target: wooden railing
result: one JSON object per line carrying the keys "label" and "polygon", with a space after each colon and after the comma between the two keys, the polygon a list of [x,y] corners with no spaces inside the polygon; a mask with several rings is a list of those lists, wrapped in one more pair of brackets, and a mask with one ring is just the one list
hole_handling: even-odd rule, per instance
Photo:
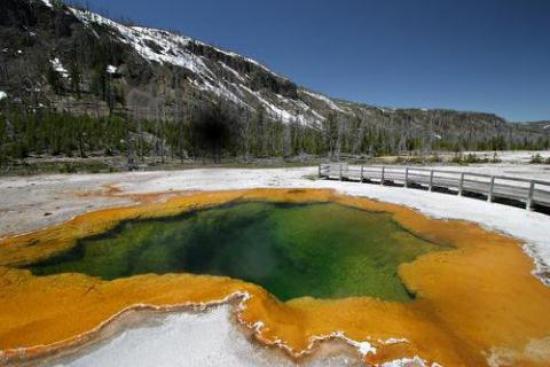
{"label": "wooden railing", "polygon": [[490,202],[497,198],[508,199],[524,203],[526,208],[530,210],[536,205],[550,207],[550,181],[533,180],[514,177],[442,170],[412,167],[380,166],[350,166],[345,163],[336,163],[332,164],[320,164],[318,172],[320,178],[377,183],[383,185],[388,183],[401,184],[405,187],[424,187],[431,191],[435,188],[441,188],[457,192],[459,196],[468,193],[480,194],[487,197]]}

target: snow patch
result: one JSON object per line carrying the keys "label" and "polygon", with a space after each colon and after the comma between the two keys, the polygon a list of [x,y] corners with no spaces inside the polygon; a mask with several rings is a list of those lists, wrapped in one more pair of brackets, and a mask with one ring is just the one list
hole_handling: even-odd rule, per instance
{"label": "snow patch", "polygon": [[245,82],[245,78],[238,72],[221,61],[217,62],[226,70],[230,72],[232,74],[239,80],[242,82]]}
{"label": "snow patch", "polygon": [[64,67],[59,58],[58,59],[57,57],[51,60],[50,61],[50,62],[54,70],[60,74],[63,78],[68,78],[69,76],[69,74],[66,68]]}
{"label": "snow patch", "polygon": [[[306,104],[302,100],[298,100],[290,99],[276,93],[276,97],[282,102],[288,105],[292,105],[288,107],[294,111],[301,110],[305,112],[310,114],[315,117],[314,119],[308,118],[305,115],[303,121],[301,121],[298,119],[301,123],[306,124],[318,124],[326,119],[326,118]],[[302,116],[302,114],[299,115]]]}
{"label": "snow patch", "polygon": [[[214,94],[219,97],[223,97],[248,109],[252,110],[254,109],[234,93],[226,86],[221,83],[217,83],[213,81],[208,79],[203,79],[202,84],[197,81],[189,79],[192,84],[200,90],[210,92]],[[213,84],[216,83],[217,85]]]}
{"label": "snow patch", "polygon": [[123,25],[89,11],[84,11],[72,8],[71,9],[74,15],[82,22],[87,25],[96,24],[108,27],[114,30],[118,33],[120,41],[131,46],[136,52],[148,61],[155,62],[162,64],[170,64],[186,68],[199,75],[214,77],[214,75],[205,64],[201,58],[188,51],[186,47],[193,39],[161,30],[150,28],[134,26],[132,27]]}
{"label": "snow patch", "polygon": [[267,109],[269,114],[273,117],[281,120],[286,123],[292,122],[296,120],[296,116],[285,110],[279,108],[268,101],[262,97],[260,93],[253,90],[242,84],[239,86],[250,94],[256,97]]}
{"label": "snow patch", "polygon": [[[287,124],[295,122],[305,126],[319,123],[320,122],[316,119],[309,118],[303,114],[298,112],[294,108],[294,113],[279,107],[270,102],[263,97],[260,92],[254,91],[242,84],[240,84],[240,87],[247,92],[255,97],[262,105],[266,107],[268,114],[273,118]],[[280,99],[285,97],[279,96]],[[296,103],[295,100],[291,102]],[[289,102],[291,100],[286,100]]]}
{"label": "snow patch", "polygon": [[50,0],[41,0],[43,4],[50,8],[53,8],[53,5],[52,5]]}
{"label": "snow patch", "polygon": [[253,59],[245,57],[241,55],[231,51],[224,50],[220,48],[210,45],[200,41],[195,40],[194,42],[200,45],[210,47],[221,53],[231,57],[237,58],[253,64],[259,67],[265,71],[279,78],[283,79],[288,80],[288,79],[274,72],[264,65],[257,61]]}
{"label": "snow patch", "polygon": [[116,74],[118,70],[118,68],[117,67],[112,65],[108,65],[106,69],[106,72],[109,74]]}
{"label": "snow patch", "polygon": [[327,97],[320,94],[314,93],[304,89],[305,90],[300,90],[304,93],[315,99],[322,101],[331,109],[339,112],[346,113],[343,109],[338,106],[334,101]]}

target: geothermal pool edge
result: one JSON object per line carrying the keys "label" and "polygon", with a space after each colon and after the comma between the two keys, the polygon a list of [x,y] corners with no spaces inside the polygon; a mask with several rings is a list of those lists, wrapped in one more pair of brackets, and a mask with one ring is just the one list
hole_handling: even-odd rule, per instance
{"label": "geothermal pool edge", "polygon": [[[62,246],[70,246],[70,241],[75,239],[68,232],[63,232],[62,228],[67,228],[73,231],[73,236],[84,236],[96,231],[101,232],[112,226],[114,222],[123,218],[142,216],[147,212],[152,216],[156,216],[179,213],[183,210],[196,207],[196,201],[193,205],[189,200],[194,201],[198,200],[203,206],[214,205],[219,205],[220,201],[224,201],[237,199],[248,200],[261,198],[275,200],[297,202],[314,198],[320,202],[330,200],[352,206],[391,212],[399,223],[428,235],[435,229],[436,235],[442,237],[448,236],[447,240],[453,240],[452,236],[458,236],[458,240],[461,244],[462,252],[473,252],[477,251],[481,254],[494,251],[496,247],[504,252],[502,256],[507,261],[512,261],[518,264],[522,271],[515,271],[513,275],[523,274],[532,272],[533,265],[522,251],[517,241],[511,239],[498,234],[486,232],[478,226],[463,222],[456,222],[440,221],[428,218],[409,209],[393,205],[355,197],[343,196],[327,190],[304,190],[288,189],[273,190],[261,189],[257,190],[244,190],[228,192],[208,193],[201,193],[180,198],[175,197],[160,204],[156,203],[117,209],[108,209],[100,211],[103,215],[96,212],[86,214],[59,226],[25,236],[19,236],[13,240],[19,243],[16,246],[25,255],[32,259],[40,258],[41,254],[36,252],[36,243],[32,246],[24,246],[25,241],[40,238],[45,238],[51,242],[55,234],[66,241]],[[433,335],[424,342],[435,338],[443,338],[443,334],[437,331],[428,319],[423,315],[425,311],[433,307],[430,305],[433,294],[437,296],[441,289],[433,288],[430,277],[425,275],[425,270],[420,271],[421,277],[411,282],[411,274],[418,273],[418,266],[425,267],[430,263],[432,255],[428,254],[423,256],[410,264],[404,265],[400,271],[408,281],[409,287],[420,291],[421,298],[418,305],[407,311],[403,308],[392,303],[386,303],[374,300],[350,299],[331,305],[328,301],[303,299],[291,301],[288,306],[280,305],[271,301],[266,293],[242,283],[237,284],[235,288],[244,288],[251,292],[252,296],[250,300],[257,311],[263,309],[260,313],[263,317],[250,317],[245,315],[243,320],[253,326],[259,321],[266,321],[267,327],[273,327],[269,317],[270,313],[263,313],[269,309],[290,316],[294,313],[303,314],[307,309],[311,316],[306,317],[306,327],[312,331],[297,338],[291,334],[285,334],[282,329],[275,333],[258,331],[258,338],[264,342],[280,340],[289,341],[288,345],[294,350],[307,350],[311,337],[326,336],[344,335],[351,340],[366,340],[371,337],[375,340],[388,340],[392,338],[405,338],[411,342],[404,351],[400,346],[381,346],[382,350],[387,350],[382,355],[383,360],[376,360],[377,356],[372,355],[368,356],[370,362],[388,361],[398,359],[392,357],[409,358],[419,355],[429,361],[437,361],[444,365],[459,361],[486,362],[481,352],[489,350],[490,347],[503,345],[495,345],[480,343],[486,346],[470,356],[457,355],[446,342],[440,341],[440,346],[446,345],[450,348],[441,353],[431,353],[427,345],[419,344],[417,339],[418,335],[412,337],[393,332],[386,335],[375,335],[363,334],[351,328],[349,334],[343,325],[347,325],[344,317],[338,314],[332,326],[317,323],[315,314],[320,312],[320,316],[327,312],[340,312],[347,308],[359,307],[363,309],[367,307],[374,315],[380,317],[379,321],[384,319],[383,314],[377,314],[377,307],[384,307],[395,315],[405,312],[412,312],[419,318],[412,323],[425,331],[432,330],[425,335]],[[533,277],[532,281],[527,280],[527,288],[523,293],[538,297],[544,305],[548,305],[548,290]],[[22,274],[20,270],[9,269],[4,273],[3,278],[9,281],[11,276],[25,284],[36,282],[29,274]],[[95,287],[109,289],[108,285],[90,280],[80,276],[61,276],[57,278],[61,283],[74,281],[83,282]],[[21,256],[9,251],[5,252],[6,241],[0,247],[0,259],[6,267],[6,263],[22,261],[25,256]],[[520,302],[520,307],[526,307],[526,313],[541,318],[542,327],[546,326],[548,322],[538,307],[528,311],[529,306]],[[487,242],[492,246],[474,245],[468,245],[466,236],[480,236]],[[149,282],[153,290],[163,276],[156,279],[144,277],[135,277],[142,282]],[[512,348],[516,345],[526,344],[520,336],[514,343],[505,342],[504,347]],[[6,333],[3,337],[0,329],[0,344],[6,349]],[[441,254],[437,256],[441,260],[451,261],[452,256]],[[531,337],[540,338],[542,333],[531,330]],[[372,323],[368,318],[359,317],[366,326]],[[460,268],[467,275],[472,276],[476,274]],[[452,299],[447,306],[452,306],[458,300]],[[395,329],[395,325],[389,324],[385,325],[391,330]],[[20,301],[26,298],[22,293],[18,295]],[[497,281],[497,285],[509,283],[505,278],[506,282]],[[101,221],[106,215],[111,219],[107,221]],[[279,337],[277,332],[282,332],[287,336]],[[468,330],[462,330],[463,336],[468,335]],[[95,222],[98,227],[90,226],[90,222]],[[496,338],[486,335],[488,341]],[[459,260],[457,265],[464,261],[459,258],[452,261]],[[223,297],[214,298],[207,301],[214,301]],[[4,311],[0,311],[0,315],[8,310],[4,306]],[[49,254],[53,253],[51,248],[47,248]],[[448,252],[458,255],[455,250]],[[223,280],[215,280],[226,285]],[[455,233],[458,227],[462,232]],[[151,304],[152,308],[159,305]],[[15,349],[22,346],[14,345]],[[164,302],[162,300],[158,300],[159,304]],[[258,302],[261,307],[257,310]],[[490,276],[484,280],[491,280]],[[450,268],[451,272],[457,270]],[[486,293],[490,290],[482,290]],[[371,324],[368,328],[374,328]],[[500,343],[506,340],[500,339]],[[510,280],[515,277],[509,276]],[[310,321],[309,317],[313,317]]]}

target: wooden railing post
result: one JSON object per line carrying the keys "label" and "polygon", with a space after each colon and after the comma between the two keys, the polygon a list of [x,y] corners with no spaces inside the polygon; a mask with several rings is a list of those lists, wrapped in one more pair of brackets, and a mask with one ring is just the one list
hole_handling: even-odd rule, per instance
{"label": "wooden railing post", "polygon": [[493,175],[491,178],[489,190],[488,195],[488,202],[492,202],[493,200],[494,188],[495,182],[495,178]]}
{"label": "wooden railing post", "polygon": [[460,176],[459,188],[458,195],[461,196],[463,195],[464,184],[464,180],[465,174],[463,171]]}
{"label": "wooden railing post", "polygon": [[533,208],[533,200],[534,196],[535,182],[532,180],[530,183],[526,205],[526,209],[528,210],[532,210]]}
{"label": "wooden railing post", "polygon": [[[360,182],[372,182],[376,177],[376,169],[380,168],[380,185],[384,186],[387,181],[399,180],[399,175],[403,174],[405,188],[410,188],[420,184],[426,185],[426,177],[429,173],[429,191],[433,191],[437,187],[444,187],[450,189],[458,187],[458,195],[463,196],[465,192],[474,192],[482,195],[486,194],[488,203],[494,201],[495,197],[504,196],[520,201],[525,202],[525,209],[533,210],[537,204],[548,206],[550,182],[538,180],[525,179],[514,177],[463,172],[453,172],[452,179],[444,175],[448,173],[432,169],[412,168],[416,172],[411,175],[411,168],[407,166],[403,167],[405,173],[399,173],[399,169],[390,170],[390,175],[386,174],[386,165],[370,166],[362,164],[360,168]],[[318,167],[318,174],[320,178],[345,180],[356,179],[357,169],[350,169],[347,163],[332,163],[324,164],[320,163]],[[505,181],[522,182],[521,186],[499,183]],[[444,176],[435,177],[435,173],[442,173]],[[475,177],[467,182],[467,176]],[[487,184],[487,192],[485,185]]]}

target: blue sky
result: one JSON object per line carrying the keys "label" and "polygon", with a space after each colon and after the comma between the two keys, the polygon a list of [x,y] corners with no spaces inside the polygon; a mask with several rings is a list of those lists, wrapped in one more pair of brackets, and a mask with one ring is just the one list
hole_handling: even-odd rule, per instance
{"label": "blue sky", "polygon": [[550,119],[550,0],[310,0],[87,0],[91,8],[113,17],[126,17],[145,25],[177,30],[191,37],[255,58],[299,84],[336,97],[383,106],[402,107],[434,107],[493,112],[513,121]]}

